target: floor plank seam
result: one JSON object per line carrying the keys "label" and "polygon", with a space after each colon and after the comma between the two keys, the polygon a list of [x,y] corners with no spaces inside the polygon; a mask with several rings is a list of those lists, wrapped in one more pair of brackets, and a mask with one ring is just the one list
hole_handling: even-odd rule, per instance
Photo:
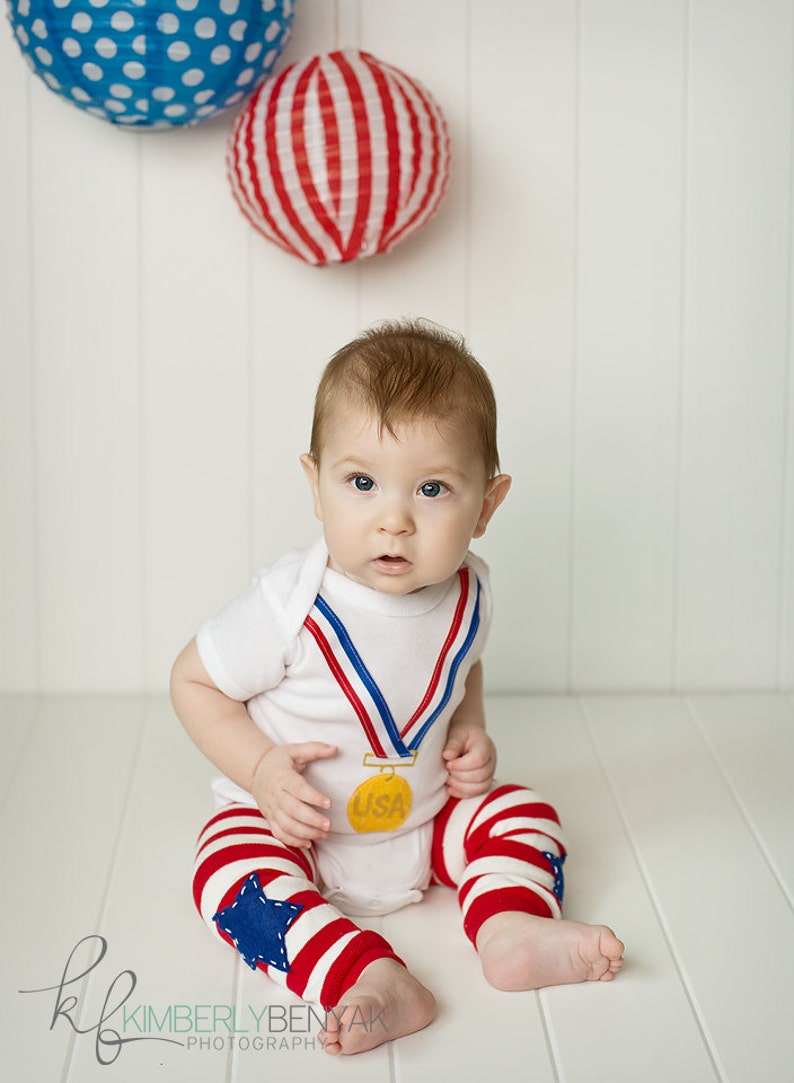
{"label": "floor plank seam", "polygon": [[[232,1046],[226,1054],[224,1076],[224,1083],[235,1083],[238,1075],[238,1059],[240,1055],[238,1048]],[[240,1010],[243,1000],[243,974],[239,956],[235,956],[233,963],[234,968],[233,987],[234,1003]]]}
{"label": "floor plank seam", "polygon": [[[110,894],[121,851],[121,843],[127,820],[127,815],[130,804],[152,707],[150,700],[142,699],[139,731],[130,765],[126,788],[122,802],[115,837],[96,920],[98,935],[102,936],[107,922],[107,913]],[[84,1013],[89,1010],[90,992],[93,976],[90,972],[80,983],[78,996],[81,1007],[78,1026],[84,1025]],[[72,1078],[73,1061],[77,1031],[72,1031],[64,1061],[62,1083],[69,1083]]]}
{"label": "floor plank seam", "polygon": [[696,731],[713,762],[718,773],[736,806],[763,859],[790,908],[794,911],[794,895],[786,882],[785,878],[754,820],[750,811],[742,797],[730,771],[716,746],[707,732],[695,705],[687,695],[683,699],[684,705]]}
{"label": "floor plank seam", "polygon": [[729,1075],[721,1061],[714,1038],[711,1034],[694,989],[694,985],[677,948],[660,899],[640,851],[638,843],[630,826],[628,818],[610,774],[586,704],[581,696],[574,696],[574,702],[579,712],[605,782],[648,897],[653,907],[658,924],[674,965],[683,991],[719,1083],[730,1083]]}
{"label": "floor plank seam", "polygon": [[21,766],[26,757],[28,749],[37,729],[41,707],[41,697],[30,697],[35,702],[26,729],[26,735],[19,749],[14,763],[0,799],[0,818],[4,814],[6,802],[15,782]]}
{"label": "floor plank seam", "polygon": [[541,1019],[549,1060],[549,1065],[553,1074],[553,1083],[566,1083],[559,1047],[549,1009],[547,997],[544,990],[540,990],[536,993],[539,1002]]}

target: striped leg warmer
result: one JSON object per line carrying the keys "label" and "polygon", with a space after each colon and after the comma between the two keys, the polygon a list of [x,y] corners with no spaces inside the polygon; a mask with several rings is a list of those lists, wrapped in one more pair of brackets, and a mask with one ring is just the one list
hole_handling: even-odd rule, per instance
{"label": "striped leg warmer", "polygon": [[457,889],[466,934],[474,944],[481,925],[492,915],[506,911],[518,911],[552,918],[560,917],[563,892],[562,864],[566,853],[559,821],[555,810],[535,792],[520,786],[500,785],[486,795],[467,799],[450,799],[435,821],[432,854],[434,879],[438,882]]}
{"label": "striped leg warmer", "polygon": [[324,899],[317,888],[318,876],[313,851],[285,846],[273,836],[258,809],[230,803],[212,816],[199,837],[193,880],[194,902],[204,920],[221,939],[235,947],[249,966],[260,969],[305,1000],[319,1004],[326,1010],[336,1006],[369,963],[383,957],[402,962],[384,938],[372,931],[363,931]]}

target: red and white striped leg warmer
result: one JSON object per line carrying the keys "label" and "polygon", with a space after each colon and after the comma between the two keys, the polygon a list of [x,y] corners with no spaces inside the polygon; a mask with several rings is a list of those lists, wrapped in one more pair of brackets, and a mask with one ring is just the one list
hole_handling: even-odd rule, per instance
{"label": "red and white striped leg warmer", "polygon": [[518,911],[553,918],[560,917],[563,891],[562,865],[566,854],[561,827],[555,810],[534,791],[515,785],[500,785],[486,795],[467,799],[450,799],[435,820],[432,857],[434,878],[440,883],[457,888],[466,933],[473,944],[481,926],[487,918],[504,911]]}
{"label": "red and white striped leg warmer", "polygon": [[203,919],[219,937],[236,948],[250,966],[258,968],[305,1000],[319,1004],[327,1010],[337,1005],[368,964],[384,956],[402,962],[385,939],[373,931],[363,931],[324,899],[317,888],[318,876],[313,851],[285,846],[273,836],[259,810],[243,805],[229,804],[213,815],[199,836],[193,882],[194,901]]}

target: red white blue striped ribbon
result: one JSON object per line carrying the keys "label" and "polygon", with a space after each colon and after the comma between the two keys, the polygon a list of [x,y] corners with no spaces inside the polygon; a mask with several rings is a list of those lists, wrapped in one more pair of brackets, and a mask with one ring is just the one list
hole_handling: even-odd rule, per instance
{"label": "red white blue striped ribbon", "polygon": [[407,758],[417,749],[450,700],[459,668],[471,648],[480,624],[480,583],[467,567],[458,571],[460,592],[447,634],[439,652],[426,690],[417,708],[401,729],[396,722],[381,690],[359,653],[342,621],[322,596],[318,595],[312,610],[303,624],[314,638],[336,681],[351,705],[363,728],[373,752],[378,759]]}

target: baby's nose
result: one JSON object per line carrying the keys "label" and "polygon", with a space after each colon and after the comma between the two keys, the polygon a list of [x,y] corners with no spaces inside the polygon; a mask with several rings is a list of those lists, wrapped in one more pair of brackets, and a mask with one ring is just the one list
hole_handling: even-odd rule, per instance
{"label": "baby's nose", "polygon": [[383,509],[380,521],[380,531],[395,536],[412,533],[413,529],[413,520],[410,510],[402,501],[391,501]]}

